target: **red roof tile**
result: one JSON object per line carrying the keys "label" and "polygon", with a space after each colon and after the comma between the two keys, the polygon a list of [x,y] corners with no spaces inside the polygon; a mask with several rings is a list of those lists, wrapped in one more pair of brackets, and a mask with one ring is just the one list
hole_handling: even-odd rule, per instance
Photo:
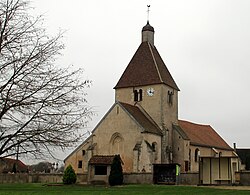
{"label": "red roof tile", "polygon": [[101,165],[99,164],[104,165],[111,165],[115,156],[113,155],[106,155],[108,156],[100,155],[95,155],[97,156],[94,156],[89,160],[89,164],[96,164]]}
{"label": "red roof tile", "polygon": [[27,172],[28,168],[29,167],[22,162],[22,161],[14,159],[8,158],[0,158],[0,165],[3,165],[1,166],[5,165],[7,166],[9,170],[7,171],[12,171],[13,165],[16,164],[17,168],[18,171],[23,172]]}
{"label": "red roof tile", "polygon": [[122,75],[116,86],[114,87],[115,89],[119,88],[130,87],[142,86],[162,83],[167,85],[177,90],[179,90],[179,89],[167,68],[162,59],[155,46],[153,46],[148,42],[142,42],[133,57],[125,70]]}
{"label": "red roof tile", "polygon": [[210,125],[206,125],[196,124],[191,122],[180,120],[178,121],[181,128],[186,134],[190,140],[191,144],[196,145],[206,146],[210,147],[214,147],[223,149],[232,150],[232,149],[220,136]]}

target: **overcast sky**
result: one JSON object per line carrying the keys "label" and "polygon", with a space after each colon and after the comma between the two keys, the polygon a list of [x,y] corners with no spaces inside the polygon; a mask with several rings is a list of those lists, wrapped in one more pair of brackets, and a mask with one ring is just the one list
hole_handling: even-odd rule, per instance
{"label": "overcast sky", "polygon": [[60,28],[66,30],[64,41],[66,48],[63,52],[63,56],[57,61],[58,66],[72,64],[76,67],[84,67],[86,78],[93,80],[93,86],[89,91],[88,100],[98,113],[91,123],[90,132],[114,103],[114,93],[113,89],[141,42],[141,30],[147,20],[147,4],[151,4],[149,20],[155,31],[155,45],[181,91],[179,93],[179,119],[187,120],[192,122],[211,125],[227,142],[231,147],[233,142],[236,142],[238,147],[249,147],[250,131],[250,79],[250,48],[250,0],[244,0],[138,0],[134,1],[130,0],[123,1],[115,0],[34,0],[31,5],[35,8],[34,14],[43,14],[45,19],[44,24],[50,34],[56,34]]}

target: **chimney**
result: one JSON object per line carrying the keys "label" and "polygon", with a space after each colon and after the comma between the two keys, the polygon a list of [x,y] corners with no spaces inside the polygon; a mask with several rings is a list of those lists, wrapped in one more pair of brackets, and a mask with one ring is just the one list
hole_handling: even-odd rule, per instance
{"label": "chimney", "polygon": [[233,143],[233,148],[235,152],[236,150],[236,143]]}

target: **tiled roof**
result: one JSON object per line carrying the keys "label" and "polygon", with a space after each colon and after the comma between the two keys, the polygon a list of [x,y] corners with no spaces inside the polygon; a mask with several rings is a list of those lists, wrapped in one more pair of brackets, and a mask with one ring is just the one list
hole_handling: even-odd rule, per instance
{"label": "tiled roof", "polygon": [[8,171],[12,171],[13,165],[16,164],[17,168],[18,171],[23,172],[27,172],[28,168],[29,167],[22,162],[22,161],[14,159],[8,158],[0,158],[0,165],[4,166],[5,164],[10,170]]}
{"label": "tiled roof", "polygon": [[116,86],[114,87],[115,89],[119,88],[132,87],[149,85],[156,84],[160,84],[162,83],[167,85],[177,90],[179,90],[179,89],[167,68],[162,59],[155,46],[152,45],[148,42],[142,42],[125,70],[122,75]]}
{"label": "tiled roof", "polygon": [[94,165],[92,164],[105,165],[111,165],[115,156],[113,155],[106,155],[108,156],[100,155],[95,155],[97,156],[93,156],[89,161],[89,165],[90,164]]}
{"label": "tiled roof", "polygon": [[181,128],[183,130],[190,140],[190,143],[193,145],[197,145],[211,147],[219,148],[223,149],[232,150],[232,149],[220,136],[210,125],[206,125],[196,124],[191,122],[180,120],[178,121]]}
{"label": "tiled roof", "polygon": [[149,24],[149,21],[147,21],[147,23],[142,29],[142,31],[150,31],[154,32],[154,28]]}
{"label": "tiled roof", "polygon": [[123,108],[127,110],[134,119],[143,127],[145,133],[146,132],[151,133],[159,135],[162,135],[160,128],[155,124],[154,125],[153,121],[150,121],[150,117],[145,115],[147,114],[145,112],[145,114],[136,106],[135,106],[128,104],[120,102],[119,102],[122,106]]}

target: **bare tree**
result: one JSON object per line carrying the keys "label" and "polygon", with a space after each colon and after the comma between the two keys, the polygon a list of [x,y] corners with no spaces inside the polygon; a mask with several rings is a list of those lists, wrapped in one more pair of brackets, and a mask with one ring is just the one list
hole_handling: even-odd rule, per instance
{"label": "bare tree", "polygon": [[47,36],[45,30],[41,26],[41,17],[33,18],[28,12],[29,8],[29,3],[24,0],[0,0],[0,157],[4,157],[21,154],[32,154],[38,157],[42,155],[49,154],[53,155],[53,150],[58,147],[64,149],[75,144],[81,137],[85,133],[84,128],[90,119],[92,112],[86,101],[86,87],[89,87],[90,81],[82,79],[82,69],[72,71],[68,68],[57,68],[54,63],[64,46],[61,42],[62,32],[56,36],[51,38]]}

